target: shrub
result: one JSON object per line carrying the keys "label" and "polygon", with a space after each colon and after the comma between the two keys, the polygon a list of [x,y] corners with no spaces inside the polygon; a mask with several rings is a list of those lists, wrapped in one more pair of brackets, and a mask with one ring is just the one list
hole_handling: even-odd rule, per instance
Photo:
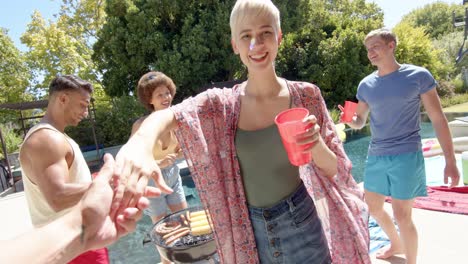
{"label": "shrub", "polygon": [[[0,124],[0,128],[6,145],[6,150],[8,154],[10,154],[19,150],[20,145],[22,142],[22,137],[17,134],[14,130],[13,126],[10,122],[5,124]],[[5,153],[3,153],[3,149],[1,149],[0,158],[1,159],[5,158]]]}
{"label": "shrub", "polygon": [[[95,108],[95,113],[89,113],[95,116],[95,130],[98,144],[102,144],[106,147],[120,145],[126,142],[130,135],[133,122],[144,114],[144,109],[138,101],[132,96],[124,96],[110,99],[109,104],[101,104]],[[77,144],[81,147],[94,145],[94,140],[92,132],[92,119],[85,119],[76,127],[70,127],[66,129],[66,133],[77,142]]]}
{"label": "shrub", "polygon": [[464,93],[466,94],[457,94],[451,97],[447,97],[441,98],[441,104],[443,108],[451,106],[468,102],[468,93]]}
{"label": "shrub", "polygon": [[439,82],[438,81],[437,90],[437,91],[440,97],[451,97],[455,95],[455,85],[452,83],[448,81],[443,80]]}

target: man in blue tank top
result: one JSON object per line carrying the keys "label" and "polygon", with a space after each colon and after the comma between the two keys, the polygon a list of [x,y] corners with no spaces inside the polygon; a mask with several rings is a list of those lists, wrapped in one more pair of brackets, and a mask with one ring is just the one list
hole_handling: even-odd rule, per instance
{"label": "man in blue tank top", "polygon": [[[353,121],[346,124],[355,129],[360,129],[365,125],[369,112],[371,131],[372,135],[367,158],[364,179],[365,197],[371,214],[389,237],[391,244],[377,253],[377,258],[385,259],[400,253],[405,253],[408,264],[415,264],[417,256],[418,236],[411,214],[414,199],[419,196],[427,196],[426,188],[424,160],[421,149],[420,126],[420,107],[422,102],[432,123],[445,156],[446,163],[444,179],[445,184],[451,177],[451,186],[457,185],[459,181],[459,173],[457,168],[451,136],[445,116],[442,111],[436,88],[436,82],[429,71],[424,68],[407,64],[400,64],[396,61],[394,53],[397,45],[397,39],[394,33],[385,29],[379,29],[370,32],[366,37],[364,43],[366,47],[368,59],[378,69],[363,79],[359,85],[357,95],[359,101]],[[383,207],[386,196],[391,196],[394,215],[400,230],[399,235],[389,215]]]}

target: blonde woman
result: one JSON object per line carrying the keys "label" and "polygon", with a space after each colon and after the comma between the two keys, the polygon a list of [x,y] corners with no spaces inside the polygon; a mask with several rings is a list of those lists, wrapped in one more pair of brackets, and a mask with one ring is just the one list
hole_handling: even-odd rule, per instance
{"label": "blonde woman", "polygon": [[[123,146],[117,157],[118,164],[123,167],[130,167],[123,176],[128,182],[128,186],[143,184],[149,175],[133,170],[135,163],[146,164],[156,173],[152,176],[164,190],[158,167],[145,158],[150,151],[147,143],[159,139],[168,131],[175,129],[204,206],[210,211],[221,263],[280,263],[339,264],[370,263],[368,252],[367,208],[363,198],[363,194],[350,174],[351,164],[345,153],[318,87],[310,83],[290,81],[277,76],[275,70],[275,61],[282,38],[279,9],[269,0],[238,0],[232,10],[230,23],[233,49],[248,70],[248,80],[230,89],[210,89],[171,108],[151,114],[143,123],[138,133]],[[306,150],[311,152],[313,159],[310,163],[299,168],[290,164],[274,121],[275,116],[282,111],[294,107],[306,107],[311,114],[302,122],[312,125],[310,129],[297,137],[297,144],[313,144]],[[126,204],[131,197],[124,197],[120,204]]]}

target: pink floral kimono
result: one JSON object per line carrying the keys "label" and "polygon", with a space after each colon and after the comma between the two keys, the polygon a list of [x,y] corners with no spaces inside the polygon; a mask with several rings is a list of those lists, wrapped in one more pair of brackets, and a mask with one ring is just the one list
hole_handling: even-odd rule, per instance
{"label": "pink floral kimono", "polygon": [[[222,263],[259,263],[256,245],[249,217],[245,194],[234,142],[240,108],[240,93],[243,85],[238,85],[230,89],[211,89],[172,107],[178,123],[176,134],[183,150],[203,204],[210,212],[213,222],[218,251]],[[351,175],[351,163],[345,153],[318,87],[308,82],[288,82],[294,104],[309,109],[310,113],[316,116],[321,129],[321,135],[325,142],[338,158],[338,173],[331,181],[312,163],[300,167],[300,174],[309,194],[314,199],[328,242],[334,264],[371,263],[368,252],[369,235],[368,230],[368,211],[361,191]]]}

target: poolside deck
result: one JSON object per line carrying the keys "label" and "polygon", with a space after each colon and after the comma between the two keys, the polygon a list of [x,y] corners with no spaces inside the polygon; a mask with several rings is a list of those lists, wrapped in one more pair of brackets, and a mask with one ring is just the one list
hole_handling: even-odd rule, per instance
{"label": "poolside deck", "polygon": [[[419,209],[413,209],[413,218],[419,234],[419,244],[418,263],[425,264],[439,264],[443,263],[450,264],[461,264],[468,263],[468,253],[467,249],[468,243],[468,216],[464,215],[444,213]],[[406,263],[404,256],[400,255],[384,260],[377,259],[372,254],[372,263],[379,264],[402,264]],[[392,213],[391,205],[385,202],[385,208],[388,212]]]}

